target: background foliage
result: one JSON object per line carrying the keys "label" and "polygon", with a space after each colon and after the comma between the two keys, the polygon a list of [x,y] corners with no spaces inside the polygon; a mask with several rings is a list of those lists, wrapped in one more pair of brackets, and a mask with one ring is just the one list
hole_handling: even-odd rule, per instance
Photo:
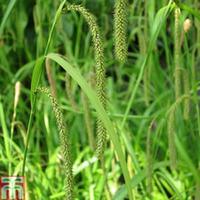
{"label": "background foliage", "polygon": [[[127,35],[128,57],[125,63],[121,64],[115,59],[113,30],[114,0],[86,0],[80,1],[72,0],[68,2],[83,5],[97,17],[97,22],[100,27],[104,43],[106,75],[107,112],[116,130],[116,136],[120,139],[122,148],[126,157],[127,165],[131,178],[135,199],[151,199],[150,188],[151,179],[150,166],[154,169],[152,180],[152,199],[200,199],[200,183],[199,179],[200,155],[200,131],[199,98],[200,29],[199,14],[200,4],[198,0],[185,0],[181,10],[179,26],[180,30],[181,49],[179,62],[182,72],[189,75],[189,92],[185,94],[184,85],[184,77],[181,83],[181,95],[189,95],[191,99],[189,103],[189,120],[184,119],[184,100],[179,103],[175,100],[174,71],[175,66],[174,55],[174,7],[168,15],[164,15],[162,8],[168,4],[167,0],[153,1],[130,1],[127,12],[128,18],[128,31]],[[61,2],[49,0],[10,1],[0,0],[0,126],[0,176],[11,174],[20,175],[22,166],[27,135],[28,119],[31,110],[30,97],[31,78],[36,59],[44,54],[50,29],[57,10]],[[84,100],[81,90],[77,83],[70,78],[62,68],[58,68],[54,62],[50,62],[52,76],[56,83],[56,91],[60,106],[62,108],[70,137],[72,152],[73,167],[75,178],[75,199],[125,199],[127,195],[121,168],[113,146],[108,137],[104,156],[106,169],[102,169],[96,158],[91,141],[88,137],[87,123],[85,119]],[[37,100],[36,110],[31,128],[30,140],[26,168],[27,199],[64,199],[63,159],[60,150],[58,133],[54,116],[50,102],[44,95],[38,95]],[[83,17],[76,12],[66,12],[58,22],[50,45],[49,52],[55,52],[64,55],[72,66],[80,69],[81,73],[89,83],[93,86],[89,78],[93,77],[95,66],[94,54],[91,41],[91,34]],[[177,155],[177,166],[175,170],[171,169],[169,164],[168,129],[170,121],[167,114],[176,106],[172,130],[175,134],[175,139]],[[21,91],[16,111],[16,117],[13,119],[15,90],[16,81],[21,81]],[[90,112],[93,138],[96,139],[95,126],[96,112],[91,107]],[[192,23],[190,30],[183,35],[183,23],[186,18],[190,19]],[[135,85],[144,64],[145,66],[144,73],[137,89]],[[49,85],[46,71],[41,80],[42,85]],[[155,29],[159,24],[161,29],[156,39]],[[148,62],[144,63],[145,57],[150,48]],[[132,102],[129,101],[133,92],[136,92]],[[130,103],[131,107],[127,114],[125,111]],[[14,127],[13,138],[11,137],[13,123]],[[13,151],[8,148],[11,142]],[[125,112],[127,117],[124,122]]]}

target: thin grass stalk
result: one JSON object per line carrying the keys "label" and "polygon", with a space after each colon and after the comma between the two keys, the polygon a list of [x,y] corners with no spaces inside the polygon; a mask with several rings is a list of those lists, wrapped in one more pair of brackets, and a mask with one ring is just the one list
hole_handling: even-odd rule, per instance
{"label": "thin grass stalk", "polygon": [[153,171],[153,158],[152,145],[153,147],[152,140],[152,131],[155,121],[156,120],[152,120],[152,121],[149,126],[148,128],[147,135],[146,147],[147,161],[147,169],[146,167],[147,173],[147,193],[150,199],[151,199],[152,195],[152,187]]}
{"label": "thin grass stalk", "polygon": [[[81,91],[83,105],[84,117],[87,131],[88,135],[89,143],[92,150],[95,150],[95,145],[94,132],[92,124],[92,119],[91,112],[89,106],[89,102],[87,96],[82,92]],[[90,83],[91,87],[94,88],[96,83],[95,76],[96,75],[92,72],[90,73],[89,73],[87,78]]]}
{"label": "thin grass stalk", "polygon": [[[67,5],[63,8],[63,12],[70,11],[76,11],[78,12],[84,17],[88,24],[92,35],[93,45],[96,63],[96,86],[98,97],[104,108],[106,108],[105,86],[105,80],[106,82],[105,76],[104,55],[103,44],[99,28],[96,22],[96,19],[94,15],[90,13],[87,9],[82,6],[78,5],[66,4]],[[99,160],[103,159],[104,149],[105,149],[106,137],[106,130],[101,120],[97,118],[97,156]]]}
{"label": "thin grass stalk", "polygon": [[67,133],[67,129],[65,125],[63,115],[61,110],[55,98],[50,92],[48,88],[43,87],[39,87],[36,91],[37,92],[43,93],[47,95],[51,102],[54,114],[55,114],[56,121],[59,132],[60,141],[61,145],[61,149],[64,161],[64,165],[65,181],[65,189],[66,199],[68,200],[72,200],[74,199],[73,188],[73,177],[71,153],[69,139],[69,134]]}
{"label": "thin grass stalk", "polygon": [[[144,24],[140,24],[140,26],[144,26],[143,30],[140,30],[139,33],[138,38],[139,36],[140,50],[140,51],[144,57],[146,57],[145,56],[147,52],[147,47],[148,29],[148,3],[146,0],[144,3]],[[143,79],[144,85],[144,97],[145,105],[148,106],[149,104],[149,95],[150,97],[149,90],[150,81],[149,78],[150,68],[149,63],[152,61],[148,59],[147,66],[144,71]],[[141,19],[140,21],[142,21]]]}
{"label": "thin grass stalk", "polygon": [[144,82],[144,97],[145,105],[148,106],[149,106],[149,70],[147,67],[144,72],[143,80]]}
{"label": "thin grass stalk", "polygon": [[74,96],[72,92],[71,80],[69,75],[66,73],[65,78],[65,88],[67,96],[72,107],[75,111],[78,111],[78,107],[75,101]]}
{"label": "thin grass stalk", "polygon": [[175,107],[174,110],[173,108],[169,114],[168,123],[167,131],[168,133],[168,140],[169,150],[170,166],[172,170],[175,170],[176,168],[176,164],[177,158],[176,154],[175,139]]}
{"label": "thin grass stalk", "polygon": [[83,110],[84,116],[86,127],[87,132],[88,136],[89,144],[92,150],[96,149],[95,148],[95,141],[93,131],[92,122],[91,115],[90,111],[89,104],[88,100],[85,94],[82,91],[81,96],[82,94]]}
{"label": "thin grass stalk", "polygon": [[[148,106],[149,104],[149,69],[147,66],[144,71],[143,80],[144,93],[144,97],[145,105]],[[138,34],[139,40],[139,46],[141,55],[145,57],[147,49],[146,44],[145,38],[145,34],[142,34],[142,30],[140,30]],[[149,62],[148,60],[147,65]]]}
{"label": "thin grass stalk", "polygon": [[48,80],[51,90],[52,95],[56,98],[57,97],[56,84],[54,79],[53,76],[52,72],[51,67],[50,59],[47,58],[45,62],[46,71]]}
{"label": "thin grass stalk", "polygon": [[[188,96],[190,96],[190,86],[189,79],[189,75],[187,70],[184,70],[183,77],[184,94]],[[185,120],[189,120],[190,114],[190,98],[186,98],[184,101],[184,111],[183,115]]]}
{"label": "thin grass stalk", "polygon": [[127,12],[128,8],[128,0],[116,0],[115,2],[114,27],[114,31],[115,49],[115,54],[116,58],[119,62],[123,63],[126,62],[128,50],[127,52],[128,47],[127,42],[127,32],[128,16]]}

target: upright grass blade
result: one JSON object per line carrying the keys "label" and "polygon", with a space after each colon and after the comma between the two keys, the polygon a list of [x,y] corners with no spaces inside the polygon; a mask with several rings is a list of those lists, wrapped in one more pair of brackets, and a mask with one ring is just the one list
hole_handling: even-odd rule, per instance
{"label": "upright grass blade", "polygon": [[197,184],[200,184],[200,179],[199,172],[195,166],[189,155],[187,153],[183,145],[177,135],[175,135],[175,141],[177,149],[179,153],[183,160],[185,160],[185,163],[186,161],[188,167],[193,175],[195,180]]}
{"label": "upright grass blade", "polygon": [[[121,146],[120,141],[115,133],[113,125],[105,111],[97,96],[97,94],[93,91],[89,85],[85,80],[80,73],[79,69],[74,68],[65,60],[60,56],[57,54],[52,53],[47,55],[47,58],[51,59],[57,63],[77,82],[89,99],[91,103],[96,110],[99,117],[101,119],[105,126],[112,141],[119,159],[126,184],[129,196],[129,199],[131,200],[135,199],[133,197],[129,173],[127,167],[126,162]],[[39,68],[40,70],[41,71],[35,70],[33,76],[31,91],[33,97],[34,95],[34,93],[38,85],[39,80],[39,76],[36,75],[41,73],[42,68]]]}
{"label": "upright grass blade", "polygon": [[[29,143],[30,137],[30,131],[33,119],[34,110],[35,110],[36,99],[36,95],[33,95],[32,92],[30,97],[31,101],[31,110],[29,118],[27,131],[25,147],[23,162],[22,167],[22,176],[26,175],[25,174],[25,167],[27,155]],[[32,85],[37,86],[38,86],[42,71],[42,65],[44,61],[44,56],[37,59],[35,65],[33,72],[31,86],[32,88]],[[38,77],[35,77],[36,76]]]}
{"label": "upright grass blade", "polygon": [[[65,5],[66,1],[67,0],[64,0],[60,5],[56,13],[55,17],[53,21],[52,27],[51,27],[47,43],[45,50],[44,55],[47,55],[48,51],[50,47],[51,42],[53,38],[53,34],[55,29],[55,27],[59,19],[62,12],[63,6]],[[33,74],[33,76],[36,75],[40,77],[38,79],[34,77],[32,77],[32,81],[34,81],[31,83],[31,87],[34,87],[35,90],[38,86],[39,82],[42,72],[43,68],[42,67],[42,63],[43,65],[45,58],[43,57],[41,57],[37,59],[34,69]],[[31,93],[31,103],[33,103],[33,98]],[[34,82],[35,80],[37,82]]]}
{"label": "upright grass blade", "polygon": [[18,0],[10,0],[9,4],[8,5],[7,9],[3,17],[2,21],[0,25],[0,38],[2,34],[7,20],[9,16],[11,13],[11,12],[15,5],[17,1]]}
{"label": "upright grass blade", "polygon": [[9,161],[9,175],[11,175],[10,172],[11,169],[10,168],[11,154],[10,149],[9,134],[6,123],[4,111],[2,102],[0,102],[0,123],[2,127],[3,132],[4,144],[6,152],[6,155]]}
{"label": "upright grass blade", "polygon": [[181,9],[186,11],[195,17],[199,20],[200,20],[200,12],[199,11],[192,8],[187,5],[188,4],[182,3],[177,3],[177,6]]}
{"label": "upright grass blade", "polygon": [[152,29],[152,33],[151,35],[149,44],[146,56],[145,57],[141,67],[140,72],[137,79],[134,87],[133,86],[133,91],[127,105],[123,120],[122,121],[121,125],[121,129],[123,129],[125,123],[130,110],[137,91],[140,83],[142,79],[146,64],[152,52],[154,47],[155,47],[155,43],[162,26],[166,21],[168,14],[171,12],[172,8],[172,1],[170,1],[167,6],[164,7],[159,10],[155,18]]}
{"label": "upright grass blade", "polygon": [[65,5],[66,1],[67,0],[63,0],[58,9],[56,13],[55,17],[53,21],[53,23],[51,27],[47,43],[45,50],[44,56],[45,55],[47,55],[49,49],[53,36],[53,35],[55,28],[56,24],[58,21],[60,17],[60,16],[62,13],[63,6]]}
{"label": "upright grass blade", "polygon": [[[36,96],[31,93],[31,112],[29,117],[27,133],[26,145],[25,149],[23,162],[22,169],[22,175],[24,175],[25,171],[25,166],[27,155],[28,148],[30,136],[30,128],[32,124],[33,116],[33,114],[35,110]],[[45,59],[44,60],[44,56],[37,59],[34,69],[33,74],[31,85],[31,90],[32,92],[34,87],[34,91],[35,91],[39,84],[39,81],[41,77],[42,73],[43,70],[42,65]],[[61,14],[62,10],[63,7],[66,1],[67,0],[63,0],[63,1],[60,5],[56,13],[55,17],[53,21],[53,24],[50,30],[50,32],[45,50],[44,55],[46,55],[47,54],[53,37],[53,33],[57,22]],[[36,76],[38,77],[33,77]]]}
{"label": "upright grass blade", "polygon": [[[35,90],[38,87],[39,83],[39,82],[43,68],[42,64],[44,63],[45,57],[43,56],[39,58],[38,58],[35,65],[32,76],[31,89],[32,92],[34,87]],[[35,94],[34,96],[31,92],[31,106],[33,109],[33,105]]]}

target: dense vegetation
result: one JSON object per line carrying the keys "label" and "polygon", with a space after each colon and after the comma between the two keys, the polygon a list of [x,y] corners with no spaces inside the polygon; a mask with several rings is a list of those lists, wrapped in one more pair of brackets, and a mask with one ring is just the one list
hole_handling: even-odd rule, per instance
{"label": "dense vegetation", "polygon": [[200,2],[196,0],[175,1],[171,0],[148,1],[144,0],[71,0],[67,1],[37,0],[22,1],[12,0],[8,1],[0,0],[0,176],[26,176],[26,199],[88,199],[93,200],[104,199],[108,200],[141,199],[165,200],[169,199],[188,200],[200,200],[200,121],[199,97],[200,31]]}

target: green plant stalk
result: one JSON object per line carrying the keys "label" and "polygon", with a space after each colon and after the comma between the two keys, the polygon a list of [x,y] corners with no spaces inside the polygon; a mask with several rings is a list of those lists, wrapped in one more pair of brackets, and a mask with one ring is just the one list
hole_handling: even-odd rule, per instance
{"label": "green plant stalk", "polygon": [[192,15],[200,21],[200,14],[199,10],[195,10],[194,8],[189,6],[184,3],[178,3],[177,6],[181,9],[186,11]]}
{"label": "green plant stalk", "polygon": [[[145,179],[146,179],[147,175],[147,173],[146,169],[144,169],[140,171],[136,174],[135,174],[131,180],[132,189],[133,188],[134,188],[139,184]],[[113,198],[113,200],[123,200],[125,199],[127,194],[126,188],[124,185],[120,187],[120,188],[115,194]],[[156,171],[154,170],[161,168],[166,167],[170,164],[169,163],[165,161],[166,162],[160,162],[153,164],[153,171]]]}
{"label": "green plant stalk", "polygon": [[144,97],[145,105],[148,106],[149,106],[149,70],[147,67],[144,72],[143,80],[144,82]]}
{"label": "green plant stalk", "polygon": [[172,109],[169,115],[167,131],[168,133],[168,137],[169,151],[170,165],[172,170],[176,169],[177,158],[176,155],[175,138],[175,109],[176,108]]}
{"label": "green plant stalk", "polygon": [[[195,105],[196,109],[196,110],[198,129],[199,137],[200,135],[200,117],[199,102],[198,92],[199,88],[198,90],[198,85],[196,83],[196,73],[195,64],[196,64],[194,56],[195,54],[195,49],[193,50],[192,63],[192,74],[191,79],[194,96],[194,102],[196,106]],[[200,30],[197,31],[200,33]],[[198,51],[199,53],[199,49],[198,47]]]}
{"label": "green plant stalk", "polygon": [[158,189],[159,189],[162,195],[163,200],[168,200],[168,198],[165,190],[163,185],[160,180],[160,179],[157,175],[156,173],[154,179],[155,179],[155,183],[158,185]]}
{"label": "green plant stalk", "polygon": [[2,21],[0,25],[0,39],[1,37],[1,36],[3,33],[4,28],[7,20],[17,1],[18,0],[11,0],[8,5],[7,9],[3,17]]}
{"label": "green plant stalk", "polygon": [[92,123],[91,118],[91,114],[89,108],[88,100],[84,93],[82,93],[82,98],[84,114],[85,122],[88,135],[89,143],[90,146],[93,151],[95,148],[95,141],[93,133]]}
{"label": "green plant stalk", "polygon": [[33,117],[36,106],[36,96],[34,96],[32,105],[31,110],[31,112],[29,118],[27,132],[27,137],[25,146],[24,157],[22,165],[22,176],[25,176],[25,169],[26,161],[28,150],[30,138],[31,135],[30,132],[33,120]]}
{"label": "green plant stalk", "polygon": [[[144,24],[141,23],[142,20],[140,20],[140,25],[138,26],[144,26],[143,30],[141,30],[141,28],[138,35],[139,39],[140,47],[140,51],[144,57],[147,51],[147,47],[148,29],[148,3],[149,2],[145,1],[144,12]],[[149,92],[150,80],[149,81],[150,73],[149,65],[151,62],[150,58],[148,62],[147,61],[147,66],[145,70],[144,71],[143,79],[144,89],[144,97],[145,105],[148,106],[149,104],[149,96],[150,96]],[[143,34],[142,32],[143,31]]]}
{"label": "green plant stalk", "polygon": [[185,162],[187,163],[187,167],[189,168],[191,173],[192,173],[197,184],[200,184],[200,179],[199,172],[198,168],[197,170],[192,160],[191,159],[191,158],[187,153],[184,147],[180,141],[180,140],[176,134],[175,137],[175,141],[177,149],[180,154],[180,155]]}
{"label": "green plant stalk", "polygon": [[[148,69],[149,60],[147,63],[147,66],[144,71],[143,80],[144,93],[144,97],[145,105],[148,106],[149,104],[149,67]],[[139,40],[140,51],[141,55],[145,56],[146,52],[146,42],[144,38],[145,36],[145,34],[142,34],[142,30],[140,30],[138,34]],[[139,25],[142,26],[142,24]]]}
{"label": "green plant stalk", "polygon": [[174,198],[177,197],[180,199],[184,199],[183,194],[182,196],[182,191],[179,191],[179,190],[176,185],[177,184],[174,184],[173,180],[170,173],[166,170],[168,169],[162,168],[161,167],[160,171],[157,171],[156,174],[160,176],[161,179],[162,177],[163,181],[166,181],[168,185],[167,187],[171,187],[168,189],[171,190],[173,189],[176,194],[172,196],[174,196]]}
{"label": "green plant stalk", "polygon": [[73,95],[71,84],[71,80],[68,74],[66,74],[65,77],[65,88],[67,96],[72,107],[75,111],[78,111],[78,108]]}
{"label": "green plant stalk", "polygon": [[0,102],[0,120],[3,132],[3,136],[5,149],[6,151],[6,155],[9,161],[8,166],[8,172],[10,176],[11,174],[11,164],[12,158],[10,144],[9,140],[9,136],[8,129],[7,129],[5,117],[4,112],[3,105],[1,101]]}
{"label": "green plant stalk", "polygon": [[53,73],[52,73],[50,60],[46,59],[45,63],[46,71],[47,76],[48,80],[51,90],[53,96],[56,97],[57,97],[56,84],[55,80],[53,76]]}
{"label": "green plant stalk", "polygon": [[148,128],[147,135],[146,147],[147,161],[147,183],[146,181],[147,185],[147,192],[151,200],[152,196],[152,186],[153,170],[153,161],[152,144],[152,130],[154,123],[155,119],[153,119]]}
{"label": "green plant stalk", "polygon": [[[183,81],[184,85],[184,94],[188,96],[190,95],[190,86],[189,79],[189,75],[187,70],[184,70],[183,78],[184,82]],[[185,120],[189,120],[190,110],[190,99],[188,98],[187,97],[184,101],[184,111],[183,115]]]}

